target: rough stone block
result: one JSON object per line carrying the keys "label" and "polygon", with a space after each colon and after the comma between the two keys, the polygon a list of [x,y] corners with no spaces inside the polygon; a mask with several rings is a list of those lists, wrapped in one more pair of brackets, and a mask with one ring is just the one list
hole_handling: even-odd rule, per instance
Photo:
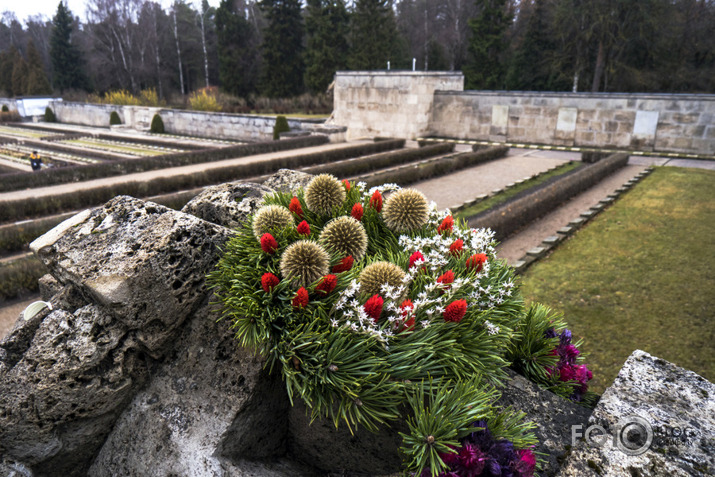
{"label": "rough stone block", "polygon": [[577,228],[584,224],[586,221],[583,217],[579,217],[569,221],[569,223],[568,224],[573,227],[576,228]]}
{"label": "rough stone block", "polygon": [[294,191],[300,188],[305,188],[313,178],[313,175],[288,169],[280,169],[265,181],[262,186],[264,186],[277,191],[286,192]]}
{"label": "rough stone block", "polygon": [[557,231],[558,234],[561,234],[567,236],[572,234],[574,230],[574,227],[572,226],[566,226],[559,228]]}
{"label": "rough stone block", "polygon": [[219,247],[229,238],[230,230],[156,204],[125,196],[119,196],[93,211],[88,210],[69,219],[34,241],[29,245],[60,283],[75,285],[85,296],[122,322],[128,329],[133,330],[150,355],[157,357],[161,355],[163,346],[186,317],[206,299],[205,276],[217,262]]}
{"label": "rough stone block", "polygon": [[590,432],[586,426],[578,430],[582,436],[559,474],[563,477],[600,475],[615,476],[679,476],[712,475],[715,471],[715,385],[695,373],[683,369],[637,349],[627,360],[614,382],[603,394],[587,423],[595,428]]}
{"label": "rough stone block", "polygon": [[502,395],[497,404],[504,406],[510,406],[526,413],[525,420],[531,421],[536,424],[535,434],[540,443],[535,447],[535,452],[544,454],[545,464],[540,475],[553,476],[558,470],[561,462],[570,450],[572,426],[586,426],[591,410],[564,399],[549,391],[541,389],[535,384],[510,370],[507,370],[509,377],[501,391]]}
{"label": "rough stone block", "polygon": [[243,182],[232,182],[206,188],[182,208],[182,212],[193,215],[209,222],[233,229],[238,227],[261,203],[265,194],[273,192],[272,188],[258,184]]}
{"label": "rough stone block", "polygon": [[535,257],[540,257],[544,255],[548,249],[542,246],[538,246],[531,249],[526,252],[528,256],[529,255]]}
{"label": "rough stone block", "polygon": [[593,218],[597,213],[596,211],[592,210],[588,210],[580,213],[580,217],[582,217],[587,220]]}
{"label": "rough stone block", "polygon": [[553,246],[557,244],[562,240],[563,240],[563,236],[555,235],[546,238],[541,242],[547,245],[552,246]]}

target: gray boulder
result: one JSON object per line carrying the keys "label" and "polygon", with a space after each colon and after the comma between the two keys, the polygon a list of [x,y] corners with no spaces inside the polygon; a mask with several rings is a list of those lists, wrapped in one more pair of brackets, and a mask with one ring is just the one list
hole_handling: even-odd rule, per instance
{"label": "gray boulder", "polygon": [[73,283],[90,302],[97,304],[134,332],[138,341],[149,355],[156,358],[162,354],[164,345],[192,311],[206,299],[205,276],[213,267],[218,258],[218,250],[231,234],[227,229],[156,204],[125,196],[119,196],[93,211],[85,211],[64,222],[30,244],[31,248],[61,284]]}
{"label": "gray boulder", "polygon": [[314,176],[303,172],[290,170],[291,169],[280,169],[266,180],[262,183],[265,186],[281,192],[294,192],[299,188],[306,188]]}
{"label": "gray boulder", "polygon": [[715,385],[700,376],[640,350],[636,350],[627,360],[613,384],[605,391],[588,422],[589,426],[577,430],[578,443],[559,475],[564,477],[597,475],[610,476],[702,476],[715,474]]}
{"label": "gray boulder", "polygon": [[563,460],[570,450],[571,446],[571,432],[572,426],[579,425],[585,426],[591,413],[590,409],[578,405],[551,392],[543,389],[537,385],[511,370],[507,370],[509,378],[500,390],[502,394],[498,404],[505,407],[510,406],[514,409],[526,413],[525,419],[536,424],[534,432],[539,442],[535,449],[536,453],[541,453],[545,461],[541,475],[551,476],[556,474]]}
{"label": "gray boulder", "polygon": [[199,194],[182,208],[182,212],[193,215],[209,222],[233,229],[237,227],[261,204],[264,194],[274,192],[272,188],[258,184],[246,182],[233,182],[214,186],[208,187]]}

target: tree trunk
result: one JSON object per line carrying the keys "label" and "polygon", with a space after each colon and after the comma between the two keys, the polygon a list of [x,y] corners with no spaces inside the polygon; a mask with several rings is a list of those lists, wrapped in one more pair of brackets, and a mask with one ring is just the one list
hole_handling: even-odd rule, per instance
{"label": "tree trunk", "polygon": [[209,69],[207,51],[206,43],[205,22],[205,12],[200,15],[201,21],[200,26],[201,24],[201,34],[202,46],[204,59],[205,81],[205,85],[207,89],[209,86]]}
{"label": "tree trunk", "polygon": [[605,63],[605,55],[603,41],[599,39],[599,45],[594,74],[592,86],[592,92],[598,92],[600,87],[600,81],[603,74]]}
{"label": "tree trunk", "polygon": [[176,15],[176,3],[174,6],[173,12],[174,30],[174,34],[177,52],[178,60],[179,74],[181,95],[185,94],[183,73],[183,69],[178,34],[178,29]]}

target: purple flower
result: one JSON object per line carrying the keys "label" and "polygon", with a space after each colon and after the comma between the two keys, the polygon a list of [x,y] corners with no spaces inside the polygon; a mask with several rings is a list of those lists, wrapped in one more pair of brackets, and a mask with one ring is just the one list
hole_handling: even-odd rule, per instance
{"label": "purple flower", "polygon": [[546,330],[545,335],[546,338],[554,338],[558,336],[554,328],[548,328],[550,329]]}
{"label": "purple flower", "polygon": [[571,343],[572,335],[571,331],[568,329],[564,329],[561,334],[560,337],[560,343],[563,347],[563,345],[568,345]]}

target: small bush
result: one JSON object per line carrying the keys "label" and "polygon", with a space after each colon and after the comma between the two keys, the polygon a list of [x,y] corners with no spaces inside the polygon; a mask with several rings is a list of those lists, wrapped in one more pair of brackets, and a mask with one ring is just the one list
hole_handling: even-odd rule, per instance
{"label": "small bush", "polygon": [[117,112],[116,111],[112,111],[110,115],[109,122],[110,125],[117,125],[122,124],[121,120]]}
{"label": "small bush", "polygon": [[34,256],[23,258],[0,264],[0,302],[29,294],[35,292],[39,289],[38,281],[43,275],[47,273],[47,269],[41,261]]}
{"label": "small bush", "polygon": [[125,90],[106,92],[104,96],[100,102],[105,104],[122,105],[140,105],[140,100],[131,93]]}
{"label": "small bush", "polygon": [[0,122],[16,122],[21,121],[22,118],[16,110],[11,110],[13,111],[0,111]]}
{"label": "small bush", "polygon": [[221,106],[219,103],[215,94],[211,93],[205,88],[191,94],[189,101],[191,109],[201,111],[207,111],[216,112],[221,111]]}
{"label": "small bush", "polygon": [[160,100],[156,91],[154,88],[150,88],[141,91],[139,100],[141,105],[145,106],[156,107],[163,105],[161,100]]}
{"label": "small bush", "polygon": [[4,112],[9,112],[9,109],[7,105],[3,104],[2,107],[1,111]]}
{"label": "small bush", "polygon": [[280,134],[284,132],[289,132],[290,130],[287,120],[285,116],[280,115],[276,117],[276,121],[273,130],[273,139],[276,140],[280,139]]}
{"label": "small bush", "polygon": [[57,122],[56,116],[55,115],[52,109],[48,106],[45,110],[44,117],[45,122],[52,123]]}
{"label": "small bush", "polygon": [[155,114],[152,119],[150,127],[150,132],[152,133],[163,134],[165,131],[163,120],[159,114]]}

